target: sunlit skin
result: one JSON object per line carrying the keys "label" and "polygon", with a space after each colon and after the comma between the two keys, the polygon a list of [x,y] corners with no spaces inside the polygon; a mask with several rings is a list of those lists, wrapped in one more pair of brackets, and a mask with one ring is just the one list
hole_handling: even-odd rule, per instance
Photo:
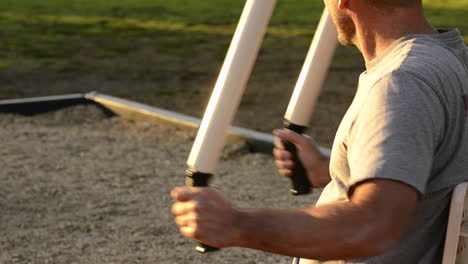
{"label": "sunlit skin", "polygon": [[325,4],[339,32],[339,41],[345,45],[353,45],[357,47],[363,55],[366,62],[370,61],[381,53],[396,40],[410,34],[433,34],[437,33],[436,29],[428,22],[424,15],[421,1],[407,0],[414,3],[405,8],[391,7],[382,7],[370,5],[367,0],[325,0]]}
{"label": "sunlit skin", "polygon": [[[378,178],[361,182],[352,187],[349,193],[349,200],[320,206],[285,210],[246,210],[235,207],[220,190],[209,187],[198,188],[192,187],[175,188],[170,195],[175,201],[171,209],[181,233],[186,236],[220,248],[233,246],[251,248],[283,255],[322,260],[351,258],[378,255],[384,253],[397,243],[406,229],[419,198],[419,193],[413,188],[402,182]],[[395,40],[412,33],[436,33],[433,27],[428,23],[423,14],[421,3],[417,0],[409,7],[382,8],[370,5],[366,0],[326,0],[325,3],[331,14],[340,34],[340,41],[347,45],[355,45],[362,53],[366,61],[370,61],[381,53]],[[274,153],[277,168],[282,176],[289,177],[295,165],[291,159],[291,154],[284,149],[281,140],[290,141],[297,146],[300,159],[305,166],[309,180],[316,187],[325,186],[330,180],[328,169],[329,159],[321,155],[312,139],[286,130],[274,131],[276,137]]]}

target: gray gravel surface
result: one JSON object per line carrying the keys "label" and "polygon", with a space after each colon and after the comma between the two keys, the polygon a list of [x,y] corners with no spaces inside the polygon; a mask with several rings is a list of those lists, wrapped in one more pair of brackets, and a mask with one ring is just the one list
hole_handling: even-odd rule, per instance
{"label": "gray gravel surface", "polygon": [[[247,249],[231,248],[208,254],[200,254],[194,251],[194,243],[179,234],[170,211],[172,202],[168,194],[172,188],[184,184],[185,165],[195,134],[175,127],[128,121],[116,117],[108,118],[96,106],[82,105],[32,117],[0,114],[0,263],[192,263],[290,263],[290,258]],[[243,208],[280,208],[303,207],[314,203],[318,193],[297,198],[288,194],[289,181],[280,177],[274,167],[273,158],[269,155],[248,152],[243,144],[226,147],[217,169],[213,183],[220,185],[236,206]]]}

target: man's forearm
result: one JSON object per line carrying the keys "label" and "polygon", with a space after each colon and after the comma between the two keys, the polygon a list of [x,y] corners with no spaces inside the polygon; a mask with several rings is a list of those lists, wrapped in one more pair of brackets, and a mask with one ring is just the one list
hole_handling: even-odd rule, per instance
{"label": "man's forearm", "polygon": [[274,211],[244,211],[235,208],[220,191],[214,188],[198,188],[194,187],[176,188],[171,192],[171,197],[177,201],[172,207],[172,213],[176,216],[175,220],[182,234],[186,236],[216,247],[225,247],[234,246],[251,248],[279,254],[315,259],[346,259],[358,257],[378,255],[386,251],[398,242],[405,231],[417,204],[419,193],[411,186],[399,181],[387,179],[369,179],[353,186],[350,192],[349,201],[338,202],[320,206],[294,210]]}
{"label": "man's forearm", "polygon": [[393,243],[394,238],[382,237],[385,233],[380,232],[384,226],[380,226],[379,221],[375,221],[372,214],[349,201],[319,207],[284,211],[241,211],[237,220],[239,233],[236,246],[251,248],[278,254],[314,259],[337,259],[361,257],[381,254],[389,247],[389,243]]}

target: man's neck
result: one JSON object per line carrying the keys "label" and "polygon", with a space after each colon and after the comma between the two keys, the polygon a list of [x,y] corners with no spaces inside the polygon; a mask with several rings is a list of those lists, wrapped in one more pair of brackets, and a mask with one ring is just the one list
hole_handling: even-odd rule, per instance
{"label": "man's neck", "polygon": [[366,62],[369,62],[383,53],[394,41],[411,34],[435,34],[437,32],[426,19],[423,14],[422,10],[412,10],[394,11],[390,16],[377,15],[370,17],[365,17],[365,20],[359,20],[356,24],[356,33],[354,42],[363,55]]}

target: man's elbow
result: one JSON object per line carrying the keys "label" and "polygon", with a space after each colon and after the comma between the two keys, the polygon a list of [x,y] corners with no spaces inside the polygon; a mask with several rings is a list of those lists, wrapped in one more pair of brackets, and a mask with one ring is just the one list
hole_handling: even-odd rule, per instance
{"label": "man's elbow", "polygon": [[[367,256],[381,255],[389,251],[399,243],[407,229],[418,200],[419,193],[413,187],[399,181],[383,179],[372,179],[374,180],[365,181],[355,186],[350,195],[352,203],[356,206],[359,217],[358,217],[360,224],[356,233],[362,232],[357,235],[357,240],[363,244]],[[389,197],[395,197],[390,200]]]}
{"label": "man's elbow", "polygon": [[363,256],[374,256],[381,255],[385,253],[394,247],[401,239],[404,231],[390,223],[388,224],[373,225],[374,227],[364,232],[369,232],[363,238],[365,239],[360,243],[362,246]]}
{"label": "man's elbow", "polygon": [[375,240],[369,243],[367,256],[376,256],[384,254],[395,246],[399,240],[391,239],[380,239],[379,241],[375,241]]}
{"label": "man's elbow", "polygon": [[315,253],[309,256],[304,256],[312,259],[316,259],[325,261],[339,259],[348,259],[377,256],[385,253],[394,247],[400,239],[400,236],[388,235],[387,230],[382,230],[382,228],[373,227],[373,223],[368,225],[364,225],[360,228],[357,228],[352,232],[346,234],[342,234],[341,238],[336,240],[337,242],[331,251],[313,252]]}

